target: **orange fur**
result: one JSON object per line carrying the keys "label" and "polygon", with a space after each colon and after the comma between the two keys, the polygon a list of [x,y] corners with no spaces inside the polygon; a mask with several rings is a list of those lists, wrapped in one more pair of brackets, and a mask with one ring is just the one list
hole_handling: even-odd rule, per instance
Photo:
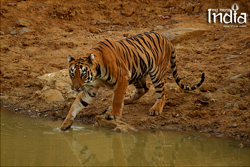
{"label": "orange fur", "polygon": [[[165,103],[166,95],[164,88],[164,79],[167,73],[168,62],[171,61],[171,68],[176,82],[182,89],[189,90],[193,90],[200,86],[204,80],[204,73],[202,76],[202,80],[195,87],[190,87],[183,85],[178,77],[175,59],[176,55],[172,44],[164,37],[157,33],[149,32],[118,41],[105,40],[101,41],[90,50],[82,57],[76,60],[70,56],[68,57],[69,65],[69,72],[72,82],[72,89],[82,92],[78,96],[76,100],[73,104],[69,112],[67,117],[61,127],[62,131],[70,127],[75,116],[80,110],[88,105],[90,101],[94,98],[99,87],[103,86],[112,89],[114,93],[111,112],[106,113],[106,119],[120,119],[122,116],[122,112],[123,104],[129,104],[143,96],[149,89],[146,84],[146,76],[149,74],[156,90],[157,100],[153,107],[149,111],[149,115],[161,115]],[[135,94],[129,99],[124,101],[124,94],[129,84],[134,84],[136,88]]]}

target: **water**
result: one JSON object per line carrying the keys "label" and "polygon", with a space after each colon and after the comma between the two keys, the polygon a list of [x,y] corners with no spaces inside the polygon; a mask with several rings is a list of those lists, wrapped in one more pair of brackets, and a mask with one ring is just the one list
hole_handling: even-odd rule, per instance
{"label": "water", "polygon": [[154,132],[120,133],[113,132],[109,129],[99,128],[75,122],[73,128],[66,132],[60,132],[59,127],[62,121],[53,121],[39,117],[31,118],[30,116],[17,114],[11,111],[1,110],[1,166],[93,166],[185,166],[250,166],[249,157],[250,157],[249,148],[238,148],[239,141],[210,137],[201,136],[196,134],[160,131]]}

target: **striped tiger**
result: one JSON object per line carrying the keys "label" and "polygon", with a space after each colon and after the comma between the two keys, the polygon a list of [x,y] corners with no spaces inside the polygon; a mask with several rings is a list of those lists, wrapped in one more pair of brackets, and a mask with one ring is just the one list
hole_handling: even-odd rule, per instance
{"label": "striped tiger", "polygon": [[[176,65],[176,55],[174,47],[168,39],[161,35],[153,32],[148,32],[134,36],[118,41],[114,41],[106,39],[99,42],[82,57],[77,60],[70,56],[67,57],[69,64],[69,75],[72,81],[72,89],[76,91],[80,92],[72,105],[66,118],[61,126],[61,130],[65,130],[71,127],[74,119],[78,113],[80,111],[90,103],[96,95],[99,87],[105,87],[113,90],[114,92],[111,110],[105,114],[105,119],[120,119],[122,116],[123,105],[131,103],[140,98],[149,91],[149,89],[146,84],[146,76],[149,75],[154,86],[157,97],[155,104],[149,109],[149,115],[156,116],[161,114],[165,103],[166,95],[164,88],[164,79],[167,73],[168,62],[170,61],[174,79],[181,89],[188,90],[194,90],[200,86],[204,81],[205,76],[203,72],[201,79],[201,81],[194,87],[185,86],[178,77]],[[123,100],[128,84],[134,84],[136,89],[134,95],[127,100]]]}

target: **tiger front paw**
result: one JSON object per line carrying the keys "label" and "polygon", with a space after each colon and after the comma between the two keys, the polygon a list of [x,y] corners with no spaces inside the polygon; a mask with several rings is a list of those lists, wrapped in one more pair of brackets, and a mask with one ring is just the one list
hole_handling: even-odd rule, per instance
{"label": "tiger front paw", "polygon": [[156,116],[161,115],[162,111],[163,110],[158,107],[152,107],[151,109],[150,107],[149,114],[151,116]]}
{"label": "tiger front paw", "polygon": [[73,120],[65,120],[61,126],[61,128],[60,126],[61,131],[65,131],[71,127],[73,123]]}
{"label": "tiger front paw", "polygon": [[106,119],[119,119],[119,121],[122,117],[121,114],[117,113],[116,113],[111,110],[111,111],[106,113],[105,116]]}

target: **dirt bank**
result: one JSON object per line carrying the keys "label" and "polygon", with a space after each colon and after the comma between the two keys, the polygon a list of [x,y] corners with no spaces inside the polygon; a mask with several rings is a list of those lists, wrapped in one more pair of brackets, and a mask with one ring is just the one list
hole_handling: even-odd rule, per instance
{"label": "dirt bank", "polygon": [[[124,107],[123,116],[124,122],[138,129],[156,129],[190,131],[197,131],[214,134],[219,137],[229,136],[249,142],[250,128],[250,106],[249,102],[250,84],[250,46],[249,15],[247,19],[246,27],[226,27],[219,23],[208,23],[207,16],[207,9],[230,8],[234,1],[211,3],[187,1],[129,1],[112,1],[108,4],[104,1],[87,1],[47,0],[25,1],[19,0],[11,2],[6,0],[1,0],[1,75],[1,107],[17,111],[50,118],[56,120],[64,119],[75,97],[68,98],[67,94],[62,94],[62,98],[55,101],[51,100],[46,100],[46,96],[41,96],[45,88],[34,83],[37,77],[67,68],[67,54],[78,58],[100,40],[106,38],[118,40],[147,31],[154,31],[163,34],[170,30],[181,28],[192,28],[205,30],[201,33],[189,35],[182,39],[173,41],[177,50],[177,58],[178,72],[184,83],[192,85],[198,83],[202,72],[206,73],[206,79],[200,89],[190,92],[181,91],[175,83],[170,68],[166,86],[167,98],[162,115],[158,116],[149,116],[148,111],[156,99],[153,86],[150,87],[150,91],[142,98],[133,104],[128,105]],[[75,118],[85,122],[93,123],[96,115],[101,115],[111,104],[112,91],[101,89],[98,94],[95,101]],[[249,14],[250,3],[242,0],[237,2],[239,6],[238,13],[243,12]],[[126,97],[131,95],[134,87],[129,87]]]}

